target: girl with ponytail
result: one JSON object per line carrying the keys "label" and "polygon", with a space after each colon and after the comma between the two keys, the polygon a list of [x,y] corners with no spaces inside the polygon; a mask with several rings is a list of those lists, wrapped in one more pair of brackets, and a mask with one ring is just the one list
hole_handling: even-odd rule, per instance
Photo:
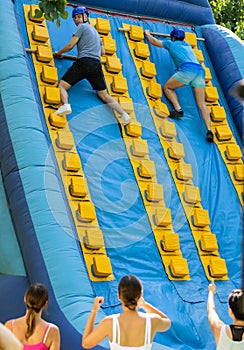
{"label": "girl with ponytail", "polygon": [[[150,350],[154,336],[158,332],[162,332],[166,331],[170,328],[171,322],[169,318],[162,312],[144,300],[142,294],[142,285],[140,280],[134,275],[125,275],[120,281],[118,287],[118,296],[122,305],[122,313],[105,317],[94,330],[94,326],[96,315],[100,307],[104,301],[104,297],[96,297],[83,334],[82,343],[82,348],[91,348],[99,344],[104,338],[108,337],[111,350],[126,350],[130,350],[138,348],[141,350]],[[145,313],[138,312],[139,307],[143,309]]]}
{"label": "girl with ponytail", "polygon": [[26,314],[22,317],[12,320],[6,322],[6,325],[23,344],[23,350],[60,350],[60,336],[58,327],[54,324],[48,323],[42,319],[42,311],[47,307],[48,303],[48,292],[45,286],[39,283],[35,283],[29,287],[25,295],[24,299],[26,306]]}

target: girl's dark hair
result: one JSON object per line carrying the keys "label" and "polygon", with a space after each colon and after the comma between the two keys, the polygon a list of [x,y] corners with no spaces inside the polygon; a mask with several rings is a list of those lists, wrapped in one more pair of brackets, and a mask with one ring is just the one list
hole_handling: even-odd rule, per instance
{"label": "girl's dark hair", "polygon": [[135,310],[137,306],[138,301],[141,296],[142,290],[142,286],[141,282],[136,276],[132,275],[125,275],[120,281],[118,287],[118,291],[120,299],[121,299],[126,307],[131,310]]}
{"label": "girl's dark hair", "polygon": [[236,319],[244,321],[244,294],[242,290],[238,289],[234,290],[233,290],[229,296],[228,300],[229,306],[233,313]]}
{"label": "girl's dark hair", "polygon": [[48,292],[46,288],[43,284],[37,283],[35,283],[30,286],[26,293],[25,298],[26,305],[27,309],[27,315],[26,320],[27,326],[27,330],[25,336],[27,340],[34,332],[35,328],[35,313],[39,313],[41,309],[45,306],[48,300]]}

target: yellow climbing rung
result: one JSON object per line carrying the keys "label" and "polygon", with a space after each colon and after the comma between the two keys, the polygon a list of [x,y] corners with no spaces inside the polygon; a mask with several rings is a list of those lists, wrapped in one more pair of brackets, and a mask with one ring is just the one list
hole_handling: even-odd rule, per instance
{"label": "yellow climbing rung", "polygon": [[152,183],[147,185],[147,190],[146,192],[147,196],[147,200],[153,202],[159,202],[163,200],[163,188],[161,184]]}
{"label": "yellow climbing rung", "polygon": [[161,85],[155,82],[151,81],[148,87],[148,95],[153,98],[157,99],[161,99],[162,95],[162,90]]}
{"label": "yellow climbing rung", "polygon": [[127,135],[134,137],[140,137],[142,134],[142,128],[141,123],[140,123],[136,121],[131,121],[126,127],[126,131]]}
{"label": "yellow climbing rung", "polygon": [[39,42],[41,42],[45,43],[49,38],[48,29],[46,27],[36,24],[33,27],[33,39]]}
{"label": "yellow climbing rung", "polygon": [[210,220],[208,212],[208,210],[197,208],[196,207],[193,211],[193,225],[197,227],[204,227],[209,225],[210,224]]}
{"label": "yellow climbing rung", "polygon": [[96,228],[91,228],[93,229],[86,229],[85,232],[85,236],[84,243],[87,249],[96,250],[103,248],[101,247],[104,247],[104,242],[103,235],[100,229]]}
{"label": "yellow climbing rung", "polygon": [[209,232],[204,232],[201,236],[201,241],[200,239],[201,245],[201,250],[205,251],[206,252],[212,252],[216,250],[218,250],[218,244],[217,240],[216,235],[213,234]]}
{"label": "yellow climbing rung", "polygon": [[78,219],[83,222],[91,222],[95,220],[96,218],[96,214],[94,204],[88,201],[85,201],[83,202],[78,203]]}
{"label": "yellow climbing rung", "polygon": [[175,277],[179,278],[184,276],[189,275],[189,271],[188,267],[187,260],[182,257],[172,257],[169,265],[172,276]]}
{"label": "yellow climbing rung", "polygon": [[184,157],[185,156],[184,147],[182,143],[180,143],[173,141],[173,142],[169,144],[168,153],[170,158],[178,160]]}
{"label": "yellow climbing rung", "polygon": [[131,25],[130,27],[129,34],[130,39],[134,41],[140,41],[144,39],[144,35],[143,28],[140,26]]}
{"label": "yellow climbing rung", "polygon": [[211,109],[211,114],[212,120],[216,122],[220,122],[226,119],[226,115],[224,107],[220,106],[212,106]]}
{"label": "yellow climbing rung", "polygon": [[162,239],[161,244],[163,250],[167,252],[174,252],[180,249],[179,235],[178,234],[170,233],[165,233],[162,235]]}
{"label": "yellow climbing rung", "polygon": [[227,275],[228,273],[225,260],[221,258],[217,257],[211,257],[209,261],[209,272],[211,277],[216,278],[220,278]]}
{"label": "yellow climbing rung", "polygon": [[186,202],[192,204],[197,204],[201,201],[200,192],[198,187],[186,185],[184,189],[183,197],[185,201]]}
{"label": "yellow climbing rung", "polygon": [[156,169],[154,161],[150,160],[142,160],[140,161],[139,170],[139,175],[144,178],[153,178],[156,174]]}
{"label": "yellow climbing rung", "polygon": [[171,212],[169,208],[157,208],[155,211],[155,222],[157,226],[161,226],[165,227],[171,225],[172,223],[172,221]]}
{"label": "yellow climbing rung", "polygon": [[156,70],[155,64],[149,61],[143,61],[142,64],[142,75],[148,78],[152,78],[152,77],[156,76],[157,73]]}
{"label": "yellow climbing rung", "polygon": [[43,64],[42,69],[41,78],[43,82],[47,83],[51,83],[53,84],[57,82],[58,80],[58,75],[57,68],[52,66],[44,65]]}
{"label": "yellow climbing rung", "polygon": [[80,176],[81,177],[72,177],[70,180],[70,194],[75,197],[86,197],[86,196],[88,193],[88,189],[87,182],[85,178]]}
{"label": "yellow climbing rung", "polygon": [[64,165],[64,169],[68,171],[76,172],[80,170],[81,168],[81,163],[79,155],[77,153],[73,153],[65,152],[64,155],[64,162],[63,160]]}
{"label": "yellow climbing rung", "polygon": [[108,19],[100,18],[96,18],[96,31],[97,29],[98,33],[103,34],[107,34],[109,33],[111,29],[109,20]]}
{"label": "yellow climbing rung", "polygon": [[174,138],[177,134],[176,128],[174,123],[172,122],[166,121],[168,120],[163,120],[160,129],[160,134],[164,137],[170,139]]}
{"label": "yellow climbing rung", "polygon": [[103,45],[105,50],[105,54],[107,54],[111,55],[115,53],[116,51],[116,44],[115,40],[108,36],[104,36],[102,39]]}
{"label": "yellow climbing rung", "polygon": [[187,181],[193,178],[192,169],[191,164],[179,163],[178,165],[177,163],[176,176],[179,180]]}
{"label": "yellow climbing rung", "polygon": [[132,143],[132,153],[134,156],[143,157],[147,155],[148,155],[149,151],[147,141],[145,140],[133,140]]}
{"label": "yellow climbing rung", "polygon": [[150,55],[149,47],[148,44],[143,43],[139,42],[137,44],[136,42],[135,50],[134,52],[137,57],[143,58],[145,59],[149,57]]}
{"label": "yellow climbing rung", "polygon": [[222,125],[220,126],[216,126],[216,135],[218,140],[221,141],[226,141],[231,139],[232,137],[232,132],[229,126],[227,125]]}
{"label": "yellow climbing rung", "polygon": [[107,277],[112,274],[112,268],[110,260],[106,255],[95,255],[93,258],[93,272],[94,276],[99,277]]}

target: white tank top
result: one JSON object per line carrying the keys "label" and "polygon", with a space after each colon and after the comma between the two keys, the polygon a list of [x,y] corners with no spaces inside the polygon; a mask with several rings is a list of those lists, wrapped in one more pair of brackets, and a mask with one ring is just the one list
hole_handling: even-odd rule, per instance
{"label": "white tank top", "polygon": [[228,337],[227,333],[226,332],[226,325],[223,325],[221,329],[219,340],[217,347],[217,350],[243,350],[244,348],[244,340],[240,341],[234,341]]}
{"label": "white tank top", "polygon": [[[150,350],[152,345],[151,341],[151,322],[150,315],[146,315],[146,321],[145,332],[144,345],[137,347],[121,346],[120,343],[120,331],[119,324],[118,320],[119,314],[114,314],[116,315],[112,315],[113,321],[112,330],[113,328],[112,338],[112,342],[109,342],[111,350],[139,350]],[[118,342],[116,344],[116,333],[117,335]]]}

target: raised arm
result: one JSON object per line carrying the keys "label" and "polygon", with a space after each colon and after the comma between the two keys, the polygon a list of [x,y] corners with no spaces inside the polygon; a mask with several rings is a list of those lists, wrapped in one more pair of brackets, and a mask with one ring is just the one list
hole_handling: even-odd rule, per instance
{"label": "raised arm", "polygon": [[72,49],[77,43],[79,39],[77,36],[73,35],[71,39],[68,44],[66,44],[63,48],[59,50],[54,53],[54,56],[61,58],[63,53],[72,50]]}
{"label": "raised arm", "polygon": [[147,38],[152,45],[159,47],[164,48],[164,46],[162,42],[163,41],[161,41],[157,39],[153,36],[151,35],[149,30],[145,30],[144,32]]}
{"label": "raised arm", "polygon": [[214,281],[214,279],[213,278],[211,284],[209,284],[208,289],[209,293],[208,294],[207,309],[208,315],[208,319],[210,326],[215,338],[216,342],[217,345],[218,343],[221,328],[224,324],[220,319],[216,311],[215,305],[214,296],[216,292],[216,287]]}
{"label": "raised arm", "polygon": [[152,313],[157,315],[160,317],[156,317],[156,322],[155,320],[156,325],[155,330],[157,332],[161,332],[165,331],[169,329],[171,325],[171,322],[168,316],[149,303],[145,301],[143,297],[141,297],[138,303],[139,307],[141,308],[148,313]]}
{"label": "raised arm", "polygon": [[91,348],[95,346],[101,342],[105,337],[109,335],[109,327],[112,321],[107,318],[104,318],[98,325],[94,330],[94,326],[96,315],[100,307],[103,303],[105,298],[101,297],[96,297],[94,300],[94,304],[89,316],[87,323],[85,327],[84,332],[82,338],[82,347],[85,348]]}

